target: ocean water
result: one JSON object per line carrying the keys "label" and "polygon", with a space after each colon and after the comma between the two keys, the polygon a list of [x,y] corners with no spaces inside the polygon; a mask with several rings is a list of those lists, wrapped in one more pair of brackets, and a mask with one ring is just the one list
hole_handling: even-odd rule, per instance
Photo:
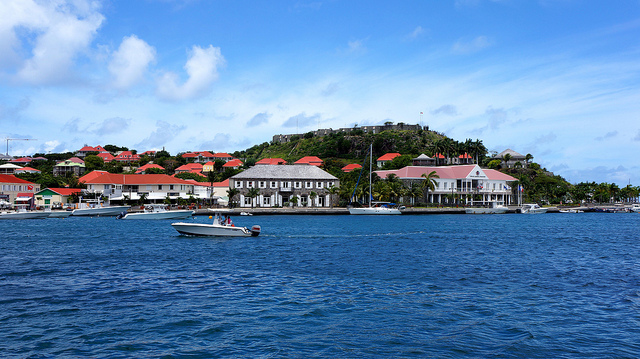
{"label": "ocean water", "polygon": [[[119,221],[112,218],[75,218],[0,222],[0,358],[94,357],[99,358],[324,357],[373,358],[408,357],[461,358],[640,358],[640,214],[584,214],[504,215],[475,216],[465,215],[340,216],[259,216],[234,218],[237,225],[262,225],[260,237],[224,239],[180,236],[170,225],[171,221]],[[207,217],[196,217],[195,222],[209,222]]]}

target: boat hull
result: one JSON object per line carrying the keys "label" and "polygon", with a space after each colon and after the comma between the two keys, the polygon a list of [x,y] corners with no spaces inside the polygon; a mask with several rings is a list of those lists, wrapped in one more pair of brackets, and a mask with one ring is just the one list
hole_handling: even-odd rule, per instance
{"label": "boat hull", "polygon": [[401,214],[401,211],[395,208],[375,207],[363,207],[361,208],[349,208],[350,214],[359,215],[397,215]]}
{"label": "boat hull", "polygon": [[139,213],[128,213],[120,219],[131,220],[143,220],[154,219],[158,220],[165,219],[185,219],[191,217],[195,211],[191,210],[176,210],[172,211],[157,212]]}
{"label": "boat hull", "polygon": [[121,213],[124,212],[130,208],[129,206],[108,206],[106,207],[87,208],[77,209],[73,210],[72,215],[75,216],[116,216]]}
{"label": "boat hull", "polygon": [[508,209],[509,208],[503,207],[505,208],[467,208],[465,209],[465,213],[470,214],[502,214],[507,213]]}
{"label": "boat hull", "polygon": [[66,218],[72,215],[72,211],[57,210],[55,211],[48,212],[49,214],[49,218]]}
{"label": "boat hull", "polygon": [[49,217],[49,212],[30,211],[25,212],[6,212],[0,213],[0,219],[5,219],[9,220],[14,219],[44,219]]}
{"label": "boat hull", "polygon": [[188,223],[183,223],[172,223],[173,228],[177,230],[180,233],[185,235],[200,236],[234,237],[243,237],[258,236],[260,232],[260,226],[253,226],[251,230],[244,227],[236,227],[212,224]]}

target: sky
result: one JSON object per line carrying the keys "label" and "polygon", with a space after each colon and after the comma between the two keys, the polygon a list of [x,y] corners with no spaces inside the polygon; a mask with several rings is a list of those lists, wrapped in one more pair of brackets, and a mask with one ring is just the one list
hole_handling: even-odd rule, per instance
{"label": "sky", "polygon": [[531,153],[535,162],[572,183],[591,181],[640,186],[640,0],[409,0],[405,1],[283,0],[138,0],[134,1],[96,0],[0,0],[0,150],[15,156],[74,151],[86,145],[118,145],[142,151],[165,149],[171,153],[202,150],[232,152],[270,141],[275,134],[303,133],[320,128],[337,128],[400,122],[423,125],[459,141],[480,139],[489,150],[499,152],[509,148],[523,154]]}

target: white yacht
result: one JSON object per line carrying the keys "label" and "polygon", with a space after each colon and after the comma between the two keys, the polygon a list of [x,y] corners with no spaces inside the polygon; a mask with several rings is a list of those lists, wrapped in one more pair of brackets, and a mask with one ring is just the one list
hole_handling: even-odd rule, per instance
{"label": "white yacht", "polygon": [[194,214],[195,210],[168,210],[167,205],[150,205],[144,207],[144,211],[135,213],[127,213],[123,216],[120,217],[120,215],[116,218],[121,219],[131,220],[138,219],[185,219],[190,217]]}
{"label": "white yacht", "polygon": [[258,236],[261,231],[261,227],[257,225],[252,226],[251,229],[244,227],[237,227],[233,225],[228,217],[224,218],[217,212],[213,217],[213,224],[189,223],[180,222],[171,224],[179,233],[186,235],[199,236],[210,236],[233,237],[241,237]]}
{"label": "white yacht", "polygon": [[6,211],[0,212],[0,219],[43,219],[49,217],[49,213],[44,211],[35,211],[27,210],[26,206],[20,206],[14,211]]}
{"label": "white yacht", "polygon": [[522,204],[522,208],[521,206],[520,211],[521,213],[530,214],[540,214],[545,213],[549,210],[546,208],[541,207],[536,203],[532,204]]}
{"label": "white yacht", "polygon": [[78,203],[78,208],[73,210],[72,213],[73,216],[116,216],[128,210],[131,206],[114,206],[106,205],[99,200],[86,200],[88,201]]}
{"label": "white yacht", "polygon": [[470,214],[502,214],[507,213],[508,207],[503,204],[503,202],[491,202],[491,205],[487,207],[471,207],[465,208],[465,213]]}

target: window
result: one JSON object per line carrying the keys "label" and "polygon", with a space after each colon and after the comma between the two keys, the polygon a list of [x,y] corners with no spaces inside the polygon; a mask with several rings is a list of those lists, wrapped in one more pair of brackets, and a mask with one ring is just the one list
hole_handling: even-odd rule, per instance
{"label": "window", "polygon": [[254,188],[254,182],[252,181],[247,181],[247,188]]}
{"label": "window", "polygon": [[263,197],[263,205],[270,205],[270,199],[272,198],[268,197]]}
{"label": "window", "polygon": [[448,189],[447,188],[447,186],[448,182],[444,182],[443,186],[444,184],[444,190]]}
{"label": "window", "polygon": [[244,204],[246,205],[250,205],[248,206],[252,205],[252,201],[250,200],[253,200],[249,197],[244,197]]}
{"label": "window", "polygon": [[277,182],[275,181],[271,181],[270,183],[270,187],[273,188],[277,188]]}
{"label": "window", "polygon": [[316,187],[319,188],[323,188],[323,182],[317,182]]}
{"label": "window", "polygon": [[305,184],[305,188],[312,188],[312,183],[311,181],[307,181]]}
{"label": "window", "polygon": [[294,182],[294,188],[298,188],[297,189],[302,187],[302,183],[300,182]]}
{"label": "window", "polygon": [[283,188],[290,188],[291,184],[290,186],[290,182],[281,182],[282,189]]}
{"label": "window", "polygon": [[259,188],[266,188],[266,182],[264,181],[260,181],[259,184]]}
{"label": "window", "polygon": [[169,189],[172,190],[174,190],[174,185],[169,185]]}
{"label": "window", "polygon": [[235,188],[242,188],[242,181],[235,181]]}
{"label": "window", "polygon": [[162,185],[158,185],[158,190],[162,190],[163,185],[162,187]]}
{"label": "window", "polygon": [[152,186],[150,185],[146,185],[146,189],[147,191],[151,191],[152,190]]}

